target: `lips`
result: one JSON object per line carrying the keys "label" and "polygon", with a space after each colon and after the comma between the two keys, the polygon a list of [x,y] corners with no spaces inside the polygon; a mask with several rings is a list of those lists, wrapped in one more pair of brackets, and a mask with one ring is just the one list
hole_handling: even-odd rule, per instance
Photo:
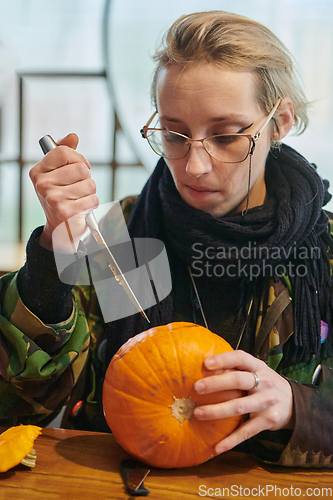
{"label": "lips", "polygon": [[216,190],[211,189],[207,187],[199,187],[191,186],[187,185],[188,188],[194,191],[199,192],[216,192]]}
{"label": "lips", "polygon": [[199,187],[194,187],[187,185],[186,185],[185,189],[186,197],[187,195],[189,201],[191,200],[192,202],[199,203],[205,202],[215,197],[218,192],[217,190],[213,190],[206,187],[201,186]]}

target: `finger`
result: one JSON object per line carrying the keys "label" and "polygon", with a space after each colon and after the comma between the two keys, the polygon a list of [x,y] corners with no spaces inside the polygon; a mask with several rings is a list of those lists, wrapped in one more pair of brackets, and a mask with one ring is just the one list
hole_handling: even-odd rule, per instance
{"label": "finger", "polygon": [[211,395],[210,397],[208,393],[205,398],[201,398],[200,402],[196,401],[197,406],[198,408],[202,406],[217,404],[227,401],[243,397],[246,394],[242,391],[237,389],[233,390],[223,390],[212,393],[212,397]]}
{"label": "finger", "polygon": [[58,218],[58,224],[62,221],[68,220],[75,216],[79,215],[83,215],[84,213],[94,209],[98,207],[99,203],[98,197],[94,193],[89,195],[72,200],[62,200],[62,202],[58,204],[56,209]]}
{"label": "finger", "polygon": [[256,412],[260,412],[266,410],[270,403],[267,399],[267,396],[256,393],[250,395],[214,404],[199,406],[193,411],[198,420],[212,420],[244,415]]}
{"label": "finger", "polygon": [[204,366],[210,371],[215,370],[225,370],[229,369],[242,370],[253,372],[255,372],[264,366],[266,366],[264,362],[257,358],[241,350],[237,350],[213,355],[206,358],[204,362]]}
{"label": "finger", "polygon": [[38,176],[35,182],[35,190],[43,196],[46,196],[49,191],[59,186],[75,185],[77,183],[84,180],[91,179],[91,173],[85,163],[73,163],[75,164],[66,165],[50,171],[46,172],[42,175]]}
{"label": "finger", "polygon": [[249,391],[253,389],[255,384],[255,380],[253,372],[247,371],[233,370],[235,371],[229,371],[222,374],[216,375],[212,375],[204,378],[198,381],[194,385],[194,389],[197,394],[210,394],[218,391],[227,390],[233,390],[238,389],[244,391]]}
{"label": "finger", "polygon": [[220,442],[215,446],[215,450],[217,454],[220,454],[230,450],[241,443],[247,440],[256,435],[267,428],[264,424],[265,421],[258,416],[254,418],[250,419],[243,423],[232,433]]}
{"label": "finger", "polygon": [[64,145],[69,147],[73,149],[76,149],[78,145],[79,141],[79,140],[78,136],[74,133],[70,133],[65,137],[61,139],[58,141],[57,142],[58,145]]}
{"label": "finger", "polygon": [[50,172],[51,175],[54,175],[54,184],[59,186],[70,185],[77,183],[86,179],[91,179],[91,172],[86,163],[79,162],[77,163],[70,164]]}
{"label": "finger", "polygon": [[82,154],[67,146],[60,145],[47,153],[41,161],[40,163],[42,172],[52,170],[59,167],[71,164],[80,163],[84,163],[90,170],[90,164]]}
{"label": "finger", "polygon": [[66,186],[54,187],[51,192],[47,193],[45,200],[48,205],[53,209],[57,210],[61,203],[73,200],[77,200],[86,196],[92,195],[96,193],[96,185],[94,181],[90,178],[85,180],[72,184]]}
{"label": "finger", "polygon": [[55,148],[50,151],[31,169],[29,174],[34,184],[41,174],[54,170],[67,165],[78,163],[84,163],[90,170],[90,165],[83,155],[79,153],[73,149],[67,146],[60,146]]}

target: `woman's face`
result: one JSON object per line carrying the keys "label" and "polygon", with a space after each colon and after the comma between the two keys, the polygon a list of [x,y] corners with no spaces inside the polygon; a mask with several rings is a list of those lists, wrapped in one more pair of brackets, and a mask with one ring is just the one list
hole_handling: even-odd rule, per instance
{"label": "woman's face", "polygon": [[[259,130],[266,117],[256,96],[256,80],[254,74],[250,72],[232,70],[225,67],[207,63],[207,64],[190,65],[185,68],[174,65],[160,71],[157,83],[157,105],[161,127],[186,135],[193,139],[201,139],[211,135],[243,132],[252,136]],[[224,163],[211,157],[200,142],[193,142],[189,152],[183,159],[166,161],[182,199],[191,206],[204,211],[216,218],[232,212],[236,213],[245,209],[248,187],[249,157],[241,163]],[[267,125],[256,145],[252,160],[251,185],[249,208],[262,205],[266,194],[264,175],[266,158],[269,151],[272,129]]]}

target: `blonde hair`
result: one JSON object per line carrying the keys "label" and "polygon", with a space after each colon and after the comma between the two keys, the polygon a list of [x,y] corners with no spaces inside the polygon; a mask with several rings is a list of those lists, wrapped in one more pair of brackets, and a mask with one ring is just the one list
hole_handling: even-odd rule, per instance
{"label": "blonde hair", "polygon": [[[294,108],[294,125],[295,133],[301,134],[308,125],[308,117],[307,112],[308,102],[295,74],[294,66],[292,57],[288,50],[275,34],[262,24],[243,16],[223,11],[209,11],[205,12],[194,13],[180,17],[165,34],[161,45],[153,57],[157,64],[153,77],[152,88],[152,97],[153,103],[156,108],[157,94],[157,81],[160,70],[170,65],[178,65],[183,66],[203,62],[222,64],[236,70],[254,71],[258,78],[258,98],[265,112],[269,113],[279,98],[289,97],[292,101]],[[275,120],[278,127],[278,110]]]}

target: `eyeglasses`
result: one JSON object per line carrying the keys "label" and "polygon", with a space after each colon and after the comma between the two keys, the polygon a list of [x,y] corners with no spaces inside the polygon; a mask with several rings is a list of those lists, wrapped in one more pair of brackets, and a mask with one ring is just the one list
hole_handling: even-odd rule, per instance
{"label": "eyeglasses", "polygon": [[[265,120],[261,127],[253,136],[248,134],[223,134],[215,135],[201,139],[192,139],[182,134],[162,128],[150,128],[149,126],[157,114],[156,110],[140,131],[143,138],[147,139],[148,143],[154,152],[160,156],[167,159],[182,159],[187,155],[193,142],[201,142],[207,153],[216,160],[226,163],[239,163],[245,161],[248,156],[254,152],[256,142],[260,137],[263,131],[275,113],[281,101],[280,97],[277,102]],[[160,124],[157,119],[156,125]]]}

